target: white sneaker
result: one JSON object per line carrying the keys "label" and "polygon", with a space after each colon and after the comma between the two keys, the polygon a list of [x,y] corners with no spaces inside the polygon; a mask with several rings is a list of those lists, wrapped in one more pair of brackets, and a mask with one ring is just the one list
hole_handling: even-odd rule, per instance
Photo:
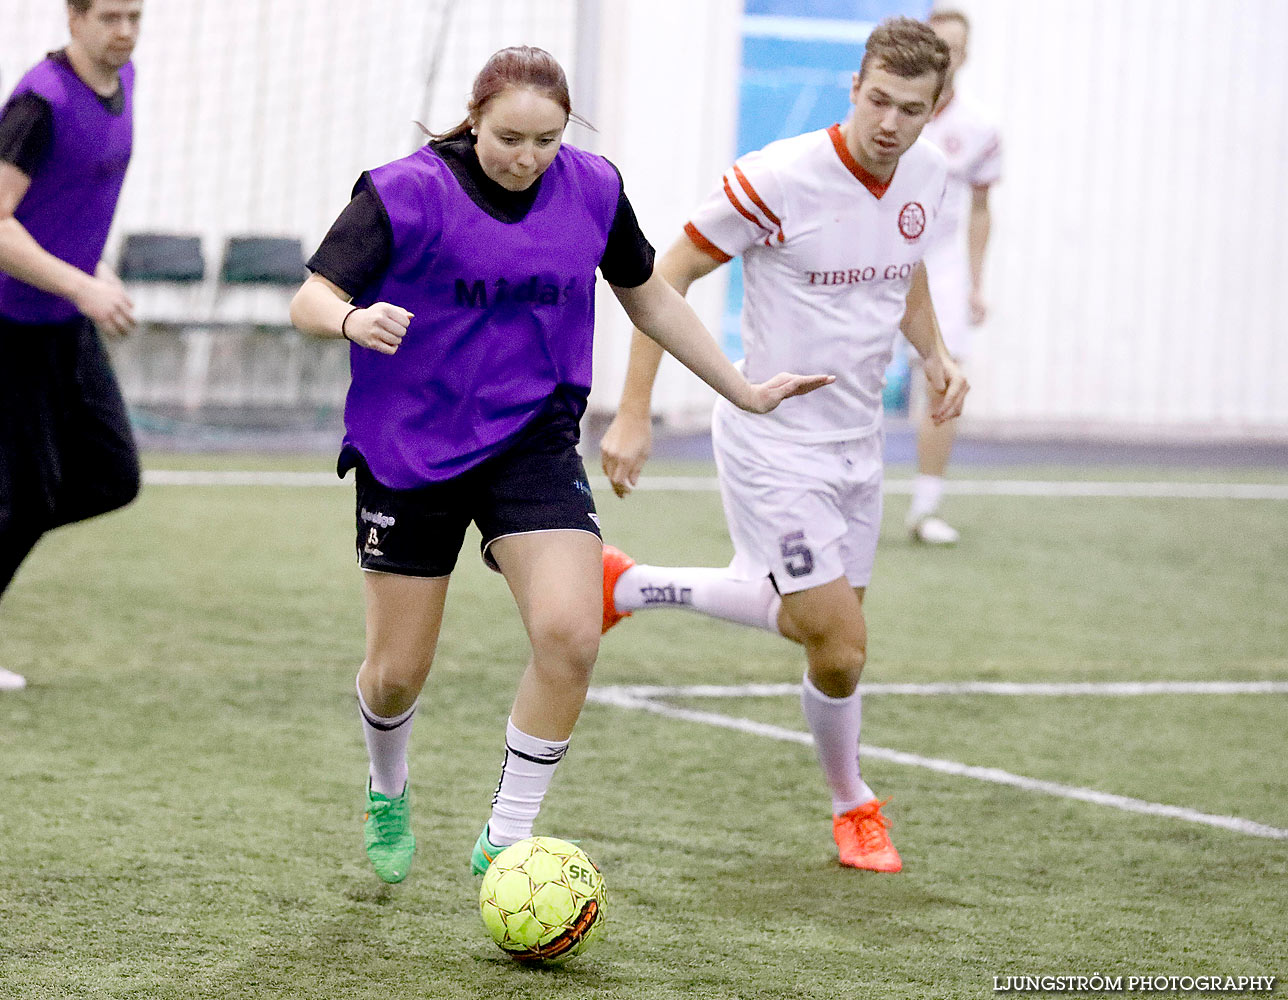
{"label": "white sneaker", "polygon": [[0,691],[11,690],[20,690],[26,687],[26,681],[24,677],[16,673],[0,668]]}
{"label": "white sneaker", "polygon": [[929,545],[948,546],[956,544],[959,540],[959,533],[938,516],[931,514],[909,522],[908,527],[909,534],[912,541]]}

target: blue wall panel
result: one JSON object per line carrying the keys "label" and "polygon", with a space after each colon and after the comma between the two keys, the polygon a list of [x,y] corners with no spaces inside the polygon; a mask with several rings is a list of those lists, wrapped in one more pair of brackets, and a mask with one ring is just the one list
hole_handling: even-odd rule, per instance
{"label": "blue wall panel", "polygon": [[745,0],[745,14],[791,17],[796,18],[819,18],[861,21],[878,21],[886,17],[901,14],[918,17],[924,16],[928,9],[928,4],[895,0]]}
{"label": "blue wall panel", "polygon": [[[851,76],[859,67],[868,30],[878,21],[893,15],[924,17],[930,8],[928,0],[746,0],[742,29],[742,55],[737,146],[739,155],[779,139],[828,126],[847,117]],[[740,260],[731,262],[729,292],[721,334],[725,351],[734,359],[742,356],[738,319],[742,296],[742,276]]]}

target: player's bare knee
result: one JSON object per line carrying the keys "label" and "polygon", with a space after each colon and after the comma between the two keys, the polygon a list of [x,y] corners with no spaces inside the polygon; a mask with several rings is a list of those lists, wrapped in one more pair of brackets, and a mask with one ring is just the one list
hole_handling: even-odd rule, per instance
{"label": "player's bare knee", "polygon": [[860,615],[857,621],[852,621],[843,616],[824,616],[815,618],[796,619],[795,628],[798,639],[811,657],[817,656],[825,659],[848,660],[856,656],[861,663],[866,653],[866,632]]}
{"label": "player's bare knee", "polygon": [[367,658],[362,668],[362,686],[369,709],[383,717],[391,717],[406,711],[416,700],[424,683],[426,665],[414,665],[391,658],[377,656]]}
{"label": "player's bare knee", "polygon": [[852,694],[859,681],[866,659],[866,650],[860,642],[840,640],[813,648],[807,647],[810,677],[816,688],[829,697],[847,697]]}
{"label": "player's bare knee", "polygon": [[533,625],[530,632],[534,663],[539,670],[559,672],[565,681],[587,683],[597,657],[601,635],[600,623],[583,615],[559,615]]}

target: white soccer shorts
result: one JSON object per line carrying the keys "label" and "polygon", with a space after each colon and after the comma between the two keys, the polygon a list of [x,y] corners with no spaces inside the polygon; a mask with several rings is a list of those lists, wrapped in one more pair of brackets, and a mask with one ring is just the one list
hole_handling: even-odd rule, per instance
{"label": "white soccer shorts", "polygon": [[868,586],[872,574],[882,515],[883,435],[879,432],[858,440],[820,443],[798,443],[755,433],[755,416],[729,413],[726,407],[717,406],[713,427],[713,441],[727,526],[736,552],[730,568],[740,578],[759,579],[771,573],[780,593],[795,593],[845,577],[853,587]]}

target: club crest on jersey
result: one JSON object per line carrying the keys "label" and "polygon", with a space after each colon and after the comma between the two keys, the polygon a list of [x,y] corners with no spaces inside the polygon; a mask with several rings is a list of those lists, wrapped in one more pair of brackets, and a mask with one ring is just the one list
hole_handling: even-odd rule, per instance
{"label": "club crest on jersey", "polygon": [[926,226],[926,215],[923,207],[919,202],[907,202],[902,208],[898,217],[898,227],[904,238],[910,242],[917,240],[924,233]]}

